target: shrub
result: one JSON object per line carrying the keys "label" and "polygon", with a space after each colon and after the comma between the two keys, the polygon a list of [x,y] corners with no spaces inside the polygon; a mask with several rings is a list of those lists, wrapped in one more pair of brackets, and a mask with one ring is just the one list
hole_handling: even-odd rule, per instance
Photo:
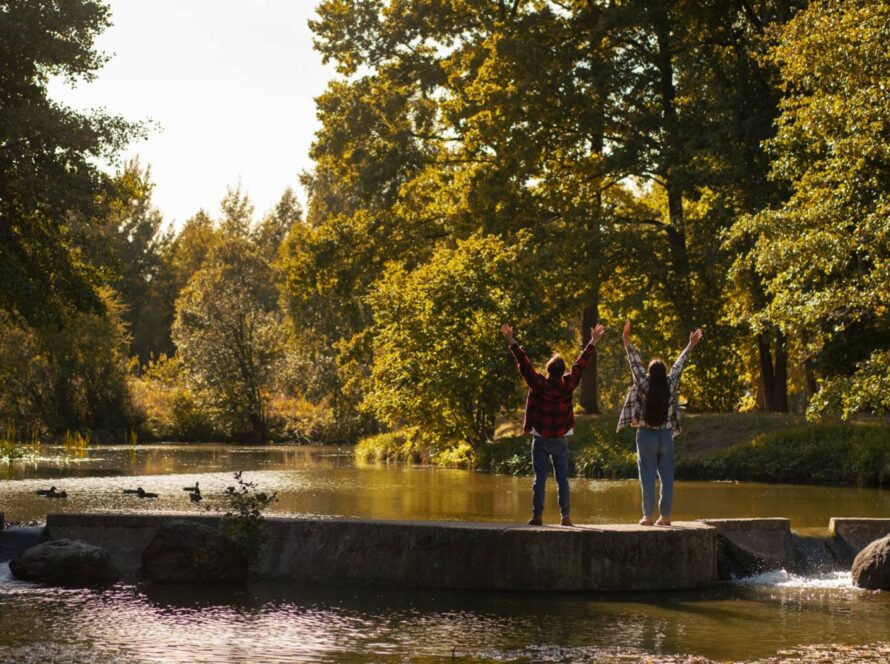
{"label": "shrub", "polygon": [[[615,417],[608,415],[595,418],[577,418],[573,435],[569,439],[570,461],[570,474],[586,477],[601,478],[614,478],[635,477],[637,472],[633,432],[625,431],[615,434]],[[477,453],[477,468],[491,472],[519,475],[528,475],[533,473],[530,449],[530,436],[524,435],[504,437],[484,446]]]}
{"label": "shrub", "polygon": [[359,461],[367,463],[426,463],[430,461],[430,450],[424,447],[416,430],[412,429],[405,429],[394,432],[389,432],[363,438],[358,442],[354,450],[355,458]]}
{"label": "shrub", "polygon": [[697,458],[681,460],[677,468],[677,476],[689,479],[724,479],[754,481],[817,484],[881,485],[890,475],[890,426],[868,424],[804,424],[756,436],[753,441],[741,444]]}
{"label": "shrub", "polygon": [[234,474],[236,485],[227,492],[228,508],[219,529],[235,543],[248,563],[254,561],[259,555],[265,542],[266,536],[262,529],[263,512],[269,505],[277,500],[277,492],[270,494],[259,491],[255,482],[249,482],[243,479],[241,471]]}
{"label": "shrub", "polygon": [[147,439],[162,440],[209,441],[223,439],[224,435],[215,425],[215,420],[211,405],[208,400],[188,386],[179,358],[163,356],[148,364],[141,375],[132,377],[130,388],[137,406],[146,414],[142,432]]}

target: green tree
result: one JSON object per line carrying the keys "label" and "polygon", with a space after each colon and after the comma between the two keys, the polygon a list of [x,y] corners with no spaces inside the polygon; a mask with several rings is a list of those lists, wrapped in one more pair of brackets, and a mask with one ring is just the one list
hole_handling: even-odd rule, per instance
{"label": "green tree", "polygon": [[310,153],[317,167],[302,179],[309,196],[306,222],[292,225],[284,245],[280,265],[285,307],[293,329],[292,357],[296,374],[302,377],[302,393],[315,402],[327,402],[340,420],[351,420],[359,427],[370,423],[356,409],[362,394],[343,390],[348,382],[354,390],[360,383],[341,373],[340,366],[358,359],[357,366],[367,366],[370,356],[359,356],[368,346],[351,340],[368,328],[372,320],[365,298],[389,260],[401,260],[413,265],[428,255],[434,239],[443,236],[435,219],[402,216],[398,208],[401,187],[418,172],[426,156],[423,143],[416,136],[425,124],[426,92],[415,90],[412,77],[392,71],[384,82],[368,76],[348,81],[333,81],[318,102],[323,124]]}
{"label": "green tree", "polygon": [[283,194],[271,212],[264,217],[251,231],[251,238],[270,264],[276,263],[283,243],[291,228],[296,224],[302,221],[303,215],[302,207],[292,188],[288,187]]}
{"label": "green tree", "polygon": [[810,5],[778,32],[770,57],[781,72],[784,93],[776,138],[769,143],[774,156],[772,175],[791,192],[785,202],[739,222],[735,232],[755,238],[751,257],[770,297],[761,313],[764,319],[799,341],[800,354],[809,362],[823,388],[811,405],[811,412],[834,411],[847,416],[859,412],[888,410],[887,364],[890,359],[890,239],[890,151],[890,107],[885,100],[890,78],[890,3],[830,0]]}
{"label": "green tree", "polygon": [[142,168],[138,160],[126,162],[123,169],[113,180],[114,191],[106,203],[105,223],[99,229],[101,236],[95,237],[91,243],[94,252],[100,253],[94,263],[107,266],[107,279],[119,295],[125,306],[124,315],[132,339],[130,353],[138,358],[140,365],[146,365],[152,357],[173,353],[170,337],[175,297],[171,271],[164,258],[173,240],[172,230],[164,230],[162,213],[151,203],[152,187],[150,167]]}
{"label": "green tree", "polygon": [[281,327],[279,314],[269,303],[275,301],[275,288],[268,265],[250,242],[242,237],[226,235],[210,250],[201,267],[192,277],[178,299],[173,334],[179,360],[196,387],[210,396],[219,427],[234,439],[264,442],[268,435],[268,391],[273,379],[275,364],[281,353]]}
{"label": "green tree", "polygon": [[[579,310],[584,331],[599,318],[600,287],[619,268],[633,267],[644,275],[645,304],[663,300],[670,306],[658,308],[662,336],[680,344],[692,326],[703,323],[716,343],[700,356],[701,376],[690,375],[689,392],[699,408],[733,408],[741,393],[738,344],[746,333],[764,342],[766,334],[733,326],[726,316],[732,292],[727,283],[733,253],[714,240],[741,214],[755,212],[776,198],[780,188],[767,182],[768,159],[760,143],[772,134],[778,96],[772,87],[774,70],[759,61],[766,29],[791,17],[799,3],[788,0],[761,3],[609,2],[367,2],[346,4],[333,1],[320,4],[316,46],[344,77],[332,84],[320,104],[323,126],[313,153],[320,164],[312,184],[329,193],[318,206],[310,188],[310,209],[334,227],[348,224],[337,215],[363,213],[373,226],[366,243],[380,255],[416,266],[447,235],[462,239],[480,230],[510,238],[522,230],[532,231],[540,251],[563,261],[560,279],[551,278],[548,302],[554,311]],[[581,389],[584,408],[596,411],[595,367]],[[373,282],[377,266],[353,271],[358,298]],[[412,250],[389,253],[383,239],[408,238]],[[780,339],[776,347],[776,376],[782,363]],[[631,293],[621,299],[639,306]]]}
{"label": "green tree", "polygon": [[22,437],[56,435],[69,431],[93,432],[99,439],[121,441],[126,431],[138,427],[141,417],[132,403],[127,384],[129,337],[123,317],[124,309],[119,297],[110,289],[102,288],[100,294],[104,311],[99,313],[67,309],[59,324],[30,327],[22,319],[7,315],[0,316],[0,330],[7,341],[0,350],[0,417]]}
{"label": "green tree", "polygon": [[99,312],[103,303],[95,288],[101,279],[83,258],[77,234],[78,225],[95,223],[102,218],[101,204],[110,179],[96,165],[103,160],[113,159],[123,145],[141,132],[139,126],[101,112],[79,113],[50,100],[46,86],[51,76],[60,76],[72,82],[91,80],[107,59],[95,49],[95,38],[110,24],[109,9],[103,2],[84,0],[65,2],[8,0],[0,3],[0,72],[0,146],[0,308],[18,312],[32,322],[60,312],[63,305]]}
{"label": "green tree", "polygon": [[236,188],[229,187],[220,203],[221,215],[218,228],[227,234],[245,237],[249,236],[253,223],[254,207],[246,193],[242,192],[239,184]]}
{"label": "green tree", "polygon": [[219,238],[219,234],[213,220],[208,213],[202,209],[186,220],[182,228],[164,252],[164,260],[172,275],[174,288],[177,293],[182,290],[191,278],[202,266],[207,255],[217,242]]}
{"label": "green tree", "polygon": [[461,440],[477,448],[493,437],[495,416],[504,407],[517,405],[516,370],[501,340],[498,327],[505,321],[516,321],[524,345],[534,354],[544,349],[544,340],[558,337],[563,322],[543,314],[538,305],[543,299],[533,271],[525,268],[535,260],[533,247],[524,241],[516,245],[508,245],[494,236],[479,234],[436,251],[430,260],[411,272],[392,262],[369,296],[374,317],[373,358],[363,405],[390,427],[415,427],[442,448]]}

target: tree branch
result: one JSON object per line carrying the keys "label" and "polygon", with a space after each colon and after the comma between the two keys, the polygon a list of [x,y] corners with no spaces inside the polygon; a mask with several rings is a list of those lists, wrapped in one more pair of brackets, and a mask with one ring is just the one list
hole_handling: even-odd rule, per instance
{"label": "tree branch", "polygon": [[762,21],[748,0],[740,0],[740,5],[744,13],[750,22],[760,34],[763,34],[764,30]]}

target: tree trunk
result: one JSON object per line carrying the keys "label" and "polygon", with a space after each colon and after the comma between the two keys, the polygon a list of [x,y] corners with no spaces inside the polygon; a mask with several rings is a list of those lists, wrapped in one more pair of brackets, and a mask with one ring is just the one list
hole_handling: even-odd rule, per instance
{"label": "tree trunk", "polygon": [[787,381],[787,363],[786,340],[784,334],[777,332],[776,337],[774,394],[773,395],[774,412],[788,412],[789,408],[788,404]]}
{"label": "tree trunk", "polygon": [[[599,282],[602,271],[601,267],[590,272],[589,277],[592,286],[586,300],[582,313],[581,328],[582,350],[590,340],[590,329],[599,323]],[[580,386],[579,403],[586,414],[599,414],[598,395],[598,358],[595,353],[583,374]],[[599,228],[602,221],[602,192],[597,186],[592,213],[587,220],[587,231],[588,245],[586,253],[588,265],[594,265],[601,259],[597,254],[601,251],[600,245]],[[604,99],[601,93],[595,101],[597,110],[597,120],[591,140],[592,153],[602,156],[604,147]]]}
{"label": "tree trunk", "polygon": [[757,342],[760,364],[761,384],[762,406],[766,412],[774,412],[775,378],[768,335],[764,332],[757,336]]}
{"label": "tree trunk", "polygon": [[[586,414],[597,414],[601,412],[598,405],[597,364],[597,356],[595,353],[584,372],[581,381],[579,402]],[[594,290],[591,303],[584,307],[582,314],[582,350],[590,340],[590,329],[598,324],[598,292]]]}
{"label": "tree trunk", "polygon": [[764,332],[757,337],[762,382],[763,408],[768,412],[788,412],[787,377],[787,358],[784,335],[779,331],[775,336],[775,362],[771,350],[771,336]]}
{"label": "tree trunk", "polygon": [[655,27],[658,46],[656,62],[658,70],[658,93],[660,97],[664,135],[662,147],[660,168],[668,201],[669,223],[667,230],[671,265],[673,274],[668,276],[665,287],[679,314],[685,329],[695,326],[694,308],[690,288],[690,267],[685,237],[685,221],[682,203],[683,195],[682,187],[677,181],[675,170],[682,160],[678,134],[679,124],[675,102],[676,92],[673,69],[670,19],[666,11],[662,9]]}
{"label": "tree trunk", "polygon": [[819,388],[815,373],[812,364],[812,360],[809,359],[804,362],[804,368],[806,385],[807,401],[809,402],[816,393],[818,392]]}

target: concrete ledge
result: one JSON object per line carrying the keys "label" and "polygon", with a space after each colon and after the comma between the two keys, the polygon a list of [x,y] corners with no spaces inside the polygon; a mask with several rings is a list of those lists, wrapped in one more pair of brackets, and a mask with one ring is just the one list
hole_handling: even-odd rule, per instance
{"label": "concrete ledge", "polygon": [[847,544],[855,553],[859,552],[874,540],[887,536],[890,532],[890,518],[839,518],[835,517],[830,519],[829,528],[832,534]]}
{"label": "concrete ledge", "polygon": [[[492,523],[427,522],[272,518],[264,520],[268,539],[263,554],[250,570],[253,578],[371,583],[460,589],[577,591],[662,590],[700,587],[717,581],[717,530],[706,524],[677,522],[672,528],[657,528],[632,525],[564,527],[531,527]],[[163,522],[178,518],[207,522],[217,517],[188,515],[50,514],[47,518],[48,537],[77,539],[108,548],[119,570],[132,577],[139,567],[141,550]]]}
{"label": "concrete ledge", "polygon": [[761,572],[794,567],[796,561],[791,539],[790,521],[786,518],[747,518],[745,519],[702,519],[701,522],[715,528],[719,536],[718,561],[718,568],[721,579],[730,579]]}
{"label": "concrete ledge", "polygon": [[782,517],[770,517],[768,518],[734,518],[712,519],[700,519],[699,522],[707,524],[717,528],[718,532],[723,533],[757,530],[758,531],[773,531],[790,532],[790,519]]}

